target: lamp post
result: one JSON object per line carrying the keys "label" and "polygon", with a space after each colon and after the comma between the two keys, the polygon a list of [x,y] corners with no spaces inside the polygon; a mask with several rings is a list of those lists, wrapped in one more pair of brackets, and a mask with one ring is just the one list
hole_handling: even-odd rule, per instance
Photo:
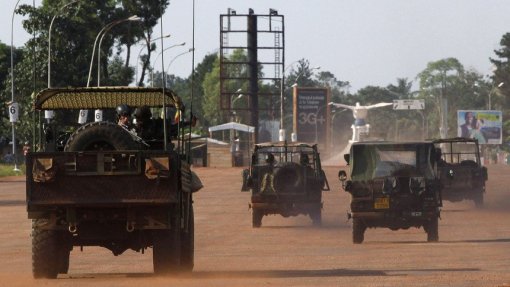
{"label": "lamp post", "polygon": [[488,110],[491,110],[491,98],[492,94],[497,88],[501,88],[504,84],[504,82],[500,82],[497,86],[492,88],[489,94]]}
{"label": "lamp post", "polygon": [[[244,94],[240,94],[234,98],[233,99],[231,95],[231,103],[232,117],[232,122],[235,122],[236,114],[234,108],[235,102],[240,99],[244,96]],[[241,89],[239,89],[235,92],[237,93],[241,92]]]}
{"label": "lamp post", "polygon": [[110,30],[115,26],[119,24],[124,22],[135,21],[139,21],[142,19],[135,15],[126,19],[120,20],[113,22],[107,26],[102,35],[98,45],[98,50],[97,67],[98,71],[97,72],[97,85],[99,88],[100,84],[100,66],[101,47],[104,37],[107,33]]}
{"label": "lamp post", "polygon": [[[13,52],[14,54],[13,45],[13,28],[15,12],[20,0],[18,0],[15,5],[15,6],[13,10],[11,24],[11,102],[13,106],[15,105],[14,84],[14,65],[13,63],[14,59]],[[14,171],[20,171],[17,165],[16,150],[15,128],[15,124],[16,122],[14,119],[12,122],[12,151],[14,159]]]}
{"label": "lamp post", "polygon": [[[157,60],[162,53],[172,48],[179,46],[183,46],[187,43],[186,42],[182,42],[182,43],[172,45],[166,48],[160,52],[158,54],[155,58],[153,64],[150,66],[151,70],[151,86],[153,86],[153,75],[154,65],[155,65]],[[186,51],[185,53],[187,53]]]}
{"label": "lamp post", "polygon": [[[135,84],[136,84],[138,77],[138,67],[140,60],[141,53],[147,46],[148,45],[144,45],[140,50],[137,57],[137,60],[135,68]],[[149,43],[149,44],[160,39],[168,38],[172,35],[168,34],[167,35],[161,36],[147,42]]]}
{"label": "lamp post", "polygon": [[97,35],[94,44],[91,59],[87,83],[87,87],[91,86],[90,85],[93,62],[95,54],[96,45],[100,35],[108,29],[120,23],[127,21],[137,21],[141,18],[135,15],[125,19],[114,21],[110,23],[103,27]]}
{"label": "lamp post", "polygon": [[191,52],[194,51],[194,48],[190,48],[189,50],[179,54],[174,57],[169,63],[167,67],[167,70],[165,71],[169,71],[170,67],[175,60],[179,57],[186,54]]}
{"label": "lamp post", "polygon": [[60,14],[61,11],[67,7],[80,1],[81,0],[76,0],[66,4],[59,8],[57,12],[53,17],[50,24],[48,32],[48,62],[47,66],[48,70],[48,88],[51,88],[51,37],[52,27],[55,20]]}

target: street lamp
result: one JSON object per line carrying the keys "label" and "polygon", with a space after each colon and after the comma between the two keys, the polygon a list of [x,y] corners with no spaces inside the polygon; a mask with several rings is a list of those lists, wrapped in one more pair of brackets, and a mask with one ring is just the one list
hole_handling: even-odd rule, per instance
{"label": "street lamp", "polygon": [[[91,86],[90,85],[91,76],[93,63],[95,53],[96,45],[100,35],[108,29],[108,30],[112,27],[120,23],[127,21],[137,21],[141,19],[139,17],[135,15],[125,19],[114,21],[110,23],[103,27],[97,35],[94,44],[91,59],[87,83],[87,87]],[[98,80],[98,86],[99,84],[99,78]]]}
{"label": "street lamp", "polygon": [[153,73],[154,67],[155,65],[157,60],[162,53],[172,48],[179,46],[184,46],[186,43],[187,42],[183,42],[179,44],[175,44],[170,46],[166,48],[160,52],[158,54],[155,58],[153,64],[150,66],[151,70],[151,86],[153,86]]}
{"label": "street lamp", "polygon": [[100,64],[101,48],[102,42],[104,38],[108,31],[112,29],[115,26],[121,23],[131,21],[141,21],[141,18],[135,15],[126,19],[120,20],[112,23],[108,25],[108,26],[104,31],[99,42],[98,49],[97,68],[98,70],[97,75],[97,85],[99,88],[100,84]]}
{"label": "street lamp", "polygon": [[[141,53],[146,47],[147,49],[147,45],[144,45],[140,50],[137,57],[137,60],[135,68],[135,84],[137,83],[138,75],[138,67],[140,60]],[[172,35],[168,34],[167,35],[161,36],[149,41],[149,45],[153,42],[161,39],[168,38]]]}
{"label": "street lamp", "polygon": [[67,7],[71,5],[80,1],[81,0],[76,0],[66,4],[59,8],[57,12],[53,17],[50,24],[48,32],[48,80],[48,88],[51,88],[51,37],[52,27],[55,19],[59,16],[61,11]]}
{"label": "street lamp", "polygon": [[170,67],[175,60],[179,57],[186,54],[191,52],[194,51],[194,48],[190,48],[189,50],[181,53],[175,56],[169,63],[165,72],[166,74],[169,71]]}
{"label": "street lamp", "polygon": [[[234,109],[235,102],[240,99],[245,95],[241,93],[242,94],[238,94],[235,98],[231,97],[234,95],[231,95],[230,100],[230,108],[232,111],[232,117],[231,121],[234,122],[236,117],[235,118],[236,113]],[[234,93],[240,93],[242,90],[243,89],[239,89]]]}
{"label": "street lamp", "polygon": [[[15,5],[12,15],[11,26],[11,102],[13,106],[17,106],[15,105],[14,88],[14,67],[13,63],[14,59],[13,52],[14,54],[13,46],[14,48],[13,41],[13,28],[15,12],[20,0],[18,0]],[[12,122],[12,151],[14,159],[14,171],[20,171],[17,165],[16,148],[15,129],[15,125],[16,121],[14,119]]]}
{"label": "street lamp", "polygon": [[492,94],[497,88],[501,88],[504,84],[504,82],[500,82],[497,86],[492,88],[489,94],[488,110],[491,110],[491,98]]}

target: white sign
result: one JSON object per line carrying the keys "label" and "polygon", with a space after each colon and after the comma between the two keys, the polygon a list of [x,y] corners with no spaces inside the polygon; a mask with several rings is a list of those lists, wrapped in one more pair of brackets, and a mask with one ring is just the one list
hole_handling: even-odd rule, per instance
{"label": "white sign", "polygon": [[424,100],[394,100],[393,103],[393,109],[396,110],[422,110],[425,108],[425,104]]}
{"label": "white sign", "polygon": [[45,116],[44,115],[45,119],[53,119],[54,117],[54,111],[52,110],[45,110],[45,114],[44,112]]}
{"label": "white sign", "polygon": [[19,118],[19,104],[17,103],[11,103],[8,108],[10,122],[13,123],[17,122]]}
{"label": "white sign", "polygon": [[88,110],[80,110],[79,114],[78,123],[81,124],[85,124],[87,121],[88,114]]}
{"label": "white sign", "polygon": [[98,122],[103,121],[103,114],[102,110],[97,109],[96,111],[95,109],[95,113],[94,118],[95,122]]}

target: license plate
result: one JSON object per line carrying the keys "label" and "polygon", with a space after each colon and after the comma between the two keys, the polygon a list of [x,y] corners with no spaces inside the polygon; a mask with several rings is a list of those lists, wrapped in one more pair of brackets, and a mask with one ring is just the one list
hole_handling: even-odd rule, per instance
{"label": "license plate", "polygon": [[389,205],[390,201],[389,202],[389,197],[383,197],[381,198],[375,198],[374,207],[376,209],[389,209]]}

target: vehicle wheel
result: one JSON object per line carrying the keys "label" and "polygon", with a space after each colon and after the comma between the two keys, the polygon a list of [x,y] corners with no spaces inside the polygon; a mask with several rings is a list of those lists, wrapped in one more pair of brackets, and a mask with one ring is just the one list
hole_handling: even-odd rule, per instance
{"label": "vehicle wheel", "polygon": [[67,274],[69,269],[70,255],[70,250],[66,248],[61,248],[59,258],[59,262],[58,273],[63,274]]}
{"label": "vehicle wheel", "polygon": [[42,278],[53,279],[57,277],[60,268],[59,257],[54,255],[59,253],[59,243],[58,232],[54,230],[43,230],[37,227],[38,220],[34,220],[32,228],[32,269],[33,277],[37,279]]}
{"label": "vehicle wheel", "polygon": [[353,243],[356,244],[361,244],[364,240],[364,235],[366,228],[366,226],[362,220],[358,218],[353,218],[353,229],[352,233],[353,237]]}
{"label": "vehicle wheel", "polygon": [[432,219],[427,223],[427,228],[425,228],[425,229],[427,233],[427,241],[430,242],[436,242],[439,240],[438,229],[438,217],[436,217]]}
{"label": "vehicle wheel", "polygon": [[193,206],[191,206],[190,211],[188,232],[182,231],[181,238],[181,270],[185,272],[192,272],[194,265],[194,217]]}
{"label": "vehicle wheel", "polygon": [[154,273],[161,275],[162,274],[172,274],[180,271],[181,257],[181,241],[180,243],[181,232],[180,225],[176,223],[180,220],[176,219],[172,225],[172,229],[168,230],[155,230],[153,233],[153,263]]}
{"label": "vehicle wheel", "polygon": [[252,226],[253,228],[257,228],[261,227],[262,223],[263,213],[261,210],[257,209],[253,209],[252,216]]}
{"label": "vehicle wheel", "polygon": [[103,150],[134,150],[139,149],[138,145],[128,131],[124,129],[116,124],[108,122],[92,122],[94,123],[89,123],[82,126],[71,135],[65,146],[64,151],[80,151]]}
{"label": "vehicle wheel", "polygon": [[311,211],[310,214],[309,214],[312,221],[313,226],[321,226],[322,224],[322,210],[319,206],[319,208],[316,208]]}
{"label": "vehicle wheel", "polygon": [[72,249],[71,234],[66,231],[58,231],[59,243],[60,246],[58,254],[59,258],[58,259],[59,261],[58,266],[58,273],[61,274],[67,274],[69,269],[70,255]]}
{"label": "vehicle wheel", "polygon": [[476,208],[483,208],[484,202],[484,195],[482,191],[481,191],[475,195],[473,199],[475,204]]}

